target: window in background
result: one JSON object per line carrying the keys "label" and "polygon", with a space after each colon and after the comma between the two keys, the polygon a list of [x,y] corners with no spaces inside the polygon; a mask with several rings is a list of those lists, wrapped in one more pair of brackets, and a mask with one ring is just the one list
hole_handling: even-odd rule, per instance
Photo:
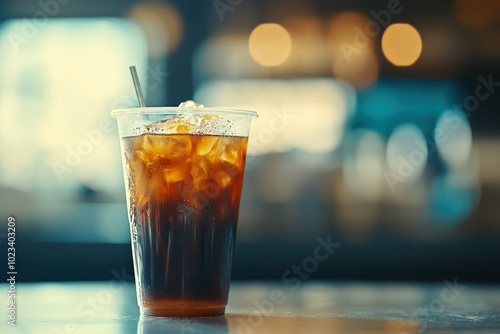
{"label": "window in background", "polygon": [[98,190],[114,191],[121,186],[120,163],[114,123],[109,113],[112,108],[130,106],[134,104],[128,69],[129,64],[136,64],[141,69],[145,69],[147,58],[145,42],[139,29],[129,21],[117,19],[59,19],[51,21],[27,37],[26,31],[31,29],[27,20],[10,20],[2,26],[0,32],[0,74],[0,146],[4,156],[11,158],[0,160],[0,181],[2,185],[18,189],[42,191],[46,190],[59,191],[76,189],[82,185]]}
{"label": "window in background", "polygon": [[25,19],[8,21],[0,27],[0,129],[0,210],[17,214],[27,223],[35,226],[29,231],[49,240],[83,240],[96,241],[95,232],[102,232],[103,240],[128,242],[128,229],[125,217],[117,217],[113,208],[95,203],[120,198],[124,192],[118,139],[114,120],[108,115],[113,108],[135,107],[136,102],[128,67],[134,63],[145,81],[148,59],[146,39],[136,24],[124,19],[94,18],[90,19],[49,19],[45,25],[38,28]]}
{"label": "window in background", "polygon": [[310,78],[306,79],[290,79],[286,80],[270,79],[222,80],[211,80],[204,83],[196,90],[195,98],[207,105],[217,105],[252,109],[259,113],[259,119],[253,122],[249,144],[249,155],[264,154],[272,152],[286,152],[296,149],[310,153],[327,153],[336,150],[340,143],[350,115],[353,111],[355,98],[354,91],[349,85],[332,79],[320,78]]}

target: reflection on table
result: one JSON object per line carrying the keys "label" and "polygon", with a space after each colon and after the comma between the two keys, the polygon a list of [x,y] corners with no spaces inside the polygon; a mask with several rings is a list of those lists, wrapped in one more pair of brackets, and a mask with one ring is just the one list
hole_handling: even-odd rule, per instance
{"label": "reflection on table", "polygon": [[225,316],[200,318],[163,318],[140,316],[136,302],[134,285],[114,277],[109,282],[83,283],[51,283],[17,284],[17,318],[15,327],[8,326],[5,320],[0,325],[0,333],[138,333],[145,334],[168,333],[236,333],[240,334],[259,333],[421,333],[449,331],[463,333],[491,333],[500,327],[500,286],[470,286],[455,280],[446,280],[440,283],[424,285],[407,284],[337,283],[303,282],[294,286],[281,283],[237,283],[232,285],[229,303]]}

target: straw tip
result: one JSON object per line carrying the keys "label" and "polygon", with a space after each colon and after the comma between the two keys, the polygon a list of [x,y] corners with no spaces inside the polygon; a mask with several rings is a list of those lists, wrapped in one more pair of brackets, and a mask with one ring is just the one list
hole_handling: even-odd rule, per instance
{"label": "straw tip", "polygon": [[141,87],[140,82],[135,66],[130,66],[130,70],[132,78],[136,93],[138,101],[139,106],[141,107],[145,107],[144,99],[143,94]]}

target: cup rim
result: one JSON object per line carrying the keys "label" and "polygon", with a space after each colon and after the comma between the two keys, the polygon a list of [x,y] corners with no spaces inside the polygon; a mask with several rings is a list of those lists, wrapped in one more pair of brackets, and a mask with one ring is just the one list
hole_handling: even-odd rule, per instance
{"label": "cup rim", "polygon": [[227,108],[205,107],[201,108],[183,107],[138,107],[136,108],[130,108],[116,109],[112,110],[110,114],[112,117],[116,117],[124,115],[134,114],[155,115],[174,115],[183,114],[187,112],[191,112],[196,114],[211,113],[217,113],[235,115],[248,116],[258,118],[257,112],[250,110],[231,108]]}

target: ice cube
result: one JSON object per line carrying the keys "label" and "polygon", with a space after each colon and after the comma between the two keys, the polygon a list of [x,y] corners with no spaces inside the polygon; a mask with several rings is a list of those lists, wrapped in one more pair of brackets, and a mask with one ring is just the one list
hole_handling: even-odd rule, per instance
{"label": "ice cube", "polygon": [[189,161],[179,161],[164,169],[165,181],[168,183],[173,183],[183,181],[189,171],[190,163]]}
{"label": "ice cube", "polygon": [[169,165],[169,166],[186,163],[189,159],[191,155],[192,145],[190,138],[187,136],[168,136],[146,135],[139,138],[136,148],[137,157],[142,161],[147,168],[155,168],[160,165]]}
{"label": "ice cube", "polygon": [[192,100],[186,100],[188,101],[181,102],[178,107],[183,108],[204,108],[204,105],[196,102]]}
{"label": "ice cube", "polygon": [[224,171],[220,171],[216,174],[215,179],[216,183],[222,188],[224,188],[228,186],[231,182],[231,175]]}
{"label": "ice cube", "polygon": [[198,157],[194,156],[193,161],[191,165],[191,169],[190,174],[192,178],[193,185],[197,187],[202,181],[203,180],[209,177],[210,170],[210,166],[207,160],[205,159],[201,159]]}
{"label": "ice cube", "polygon": [[164,120],[150,124],[146,128],[148,133],[161,134],[190,134],[195,133],[201,122],[203,118],[198,115],[186,113],[181,115],[176,115]]}
{"label": "ice cube", "polygon": [[239,164],[242,160],[241,153],[241,149],[239,146],[238,138],[236,138],[226,137],[225,144],[223,148],[220,156],[224,162],[226,162],[232,165],[239,165]]}
{"label": "ice cube", "polygon": [[203,156],[210,152],[210,151],[216,144],[218,140],[218,138],[214,136],[205,136],[201,137],[197,145],[197,154],[201,156]]}

